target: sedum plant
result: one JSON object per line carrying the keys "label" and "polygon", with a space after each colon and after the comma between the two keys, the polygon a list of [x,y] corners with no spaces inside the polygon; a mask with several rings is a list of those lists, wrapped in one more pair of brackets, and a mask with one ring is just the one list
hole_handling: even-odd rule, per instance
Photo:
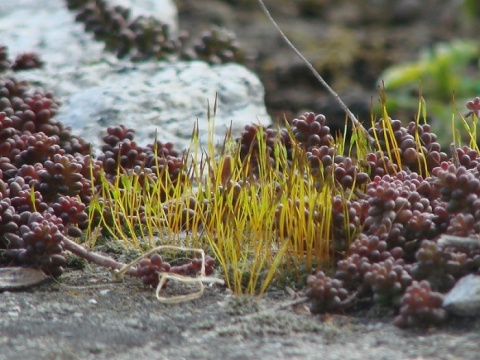
{"label": "sedum plant", "polygon": [[[466,102],[474,94],[479,92],[479,78],[475,74],[478,70],[478,64],[480,53],[480,48],[477,42],[465,40],[455,40],[448,43],[441,43],[436,45],[431,49],[424,49],[421,53],[418,60],[391,66],[383,72],[378,81],[382,87],[382,91],[389,92],[385,102],[390,112],[395,113],[401,112],[410,113],[416,110],[419,87],[422,96],[429,101],[429,116],[434,118],[436,126],[442,126],[449,130],[449,122],[452,112],[452,95],[457,101]],[[441,134],[440,142],[442,146],[448,146],[451,140],[452,132],[446,131]],[[462,122],[455,123],[455,128],[461,127]]]}
{"label": "sedum plant", "polygon": [[[332,251],[331,241],[333,232],[332,221],[333,194],[341,194],[335,185],[335,176],[330,176],[326,181],[318,182],[319,176],[314,176],[305,157],[305,150],[300,147],[288,147],[277,138],[272,147],[267,146],[266,131],[272,134],[271,129],[265,129],[259,125],[251,125],[254,130],[249,149],[243,154],[244,145],[228,136],[219,153],[210,140],[208,149],[200,149],[194,130],[191,147],[180,167],[181,181],[172,181],[167,171],[150,177],[141,174],[145,169],[137,168],[129,172],[118,171],[112,182],[102,170],[99,180],[97,196],[90,204],[90,214],[102,214],[99,226],[103,227],[114,237],[122,240],[125,246],[146,250],[160,244],[196,247],[209,249],[219,263],[228,286],[237,293],[263,293],[274,279],[280,278],[287,272],[301,275],[322,263],[328,264]],[[343,212],[344,203],[338,197],[336,206],[338,212]],[[283,133],[290,143],[293,133],[291,128],[289,133]]]}

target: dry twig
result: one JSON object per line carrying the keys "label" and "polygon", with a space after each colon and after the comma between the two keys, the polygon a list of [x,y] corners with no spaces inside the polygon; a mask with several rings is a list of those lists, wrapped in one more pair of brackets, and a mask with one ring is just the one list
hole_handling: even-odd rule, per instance
{"label": "dry twig", "polygon": [[353,128],[359,128],[367,139],[371,145],[375,145],[376,143],[375,139],[369,135],[367,130],[363,126],[360,122],[350,110],[340,97],[328,84],[313,66],[306,58],[293,44],[284,33],[276,22],[273,18],[265,4],[262,0],[258,0],[260,6],[265,14],[269,20],[274,26],[284,40],[287,44],[301,59],[306,65],[316,78],[334,98],[345,112],[351,121]]}

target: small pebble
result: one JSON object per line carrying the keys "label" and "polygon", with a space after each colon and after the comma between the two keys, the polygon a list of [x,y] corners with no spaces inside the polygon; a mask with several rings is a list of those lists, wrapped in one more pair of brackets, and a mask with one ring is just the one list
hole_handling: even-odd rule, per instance
{"label": "small pebble", "polygon": [[472,274],[470,274],[458,280],[455,286],[444,296],[443,306],[446,310],[460,316],[475,316],[480,315],[480,276]]}
{"label": "small pebble", "polygon": [[18,317],[20,314],[21,310],[20,306],[14,306],[9,309],[9,311],[5,314],[10,317]]}

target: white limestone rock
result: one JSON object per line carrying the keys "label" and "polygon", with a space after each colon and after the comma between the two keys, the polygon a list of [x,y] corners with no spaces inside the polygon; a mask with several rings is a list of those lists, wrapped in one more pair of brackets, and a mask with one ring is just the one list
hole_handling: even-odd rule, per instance
{"label": "white limestone rock", "polygon": [[[65,67],[88,65],[103,58],[114,56],[103,51],[104,44],[93,39],[93,34],[85,32],[83,23],[75,22],[75,14],[67,9],[65,0],[17,0],[13,1],[0,1],[0,36],[2,44],[8,46],[11,59],[23,52],[37,52],[45,62],[46,69],[53,72],[57,69]],[[121,5],[130,8],[133,16],[151,15],[170,25],[173,33],[178,30],[178,17],[176,8],[171,0],[108,0],[113,5]]]}
{"label": "white limestone rock", "polygon": [[100,137],[108,126],[122,124],[136,130],[136,140],[143,145],[153,142],[156,129],[158,140],[173,142],[179,150],[188,147],[195,122],[198,121],[201,144],[206,147],[207,133],[209,126],[207,119],[208,103],[212,113],[216,95],[218,94],[214,133],[216,142],[222,141],[228,128],[232,125],[232,133],[239,135],[247,124],[259,121],[266,124],[270,121],[264,106],[262,85],[255,75],[242,66],[234,64],[215,66],[197,62],[158,63],[120,64],[113,67],[107,64],[100,64],[84,69],[81,74],[74,72],[65,74],[61,77],[69,83],[68,89],[56,90],[64,95],[64,101],[56,118],[76,130],[76,133],[88,139],[95,145],[99,145]]}
{"label": "white limestone rock", "polygon": [[[218,93],[218,109],[215,121],[215,132],[217,140],[223,139],[226,130],[232,122],[234,134],[239,135],[246,124],[259,121],[267,125],[271,121],[266,112],[263,97],[263,86],[255,75],[243,67],[235,64],[212,66],[199,62],[156,62],[134,63],[122,60],[103,50],[104,45],[94,40],[92,35],[84,31],[83,24],[74,22],[74,14],[67,9],[64,0],[19,0],[14,2],[0,2],[0,35],[3,44],[9,48],[10,58],[14,58],[19,53],[29,51],[37,52],[45,63],[43,68],[21,72],[16,76],[54,92],[55,96],[62,102],[57,119],[72,127],[74,133],[86,138],[95,145],[100,144],[100,136],[105,133],[107,126],[123,124],[136,130],[136,139],[140,144],[153,143],[155,128],[158,133],[158,140],[173,142],[179,150],[188,146],[195,121],[199,121],[201,138],[207,139],[207,100],[212,106]],[[165,22],[174,19],[172,27],[176,30],[176,10],[161,10],[159,6],[172,4],[171,0],[109,0],[132,9],[133,16],[150,14]],[[162,16],[168,14],[168,19]]]}

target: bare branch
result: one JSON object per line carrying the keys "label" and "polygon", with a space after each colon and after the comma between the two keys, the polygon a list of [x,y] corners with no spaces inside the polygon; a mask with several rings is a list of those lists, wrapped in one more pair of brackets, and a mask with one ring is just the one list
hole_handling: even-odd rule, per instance
{"label": "bare branch", "polygon": [[[85,259],[88,261],[107,268],[118,271],[125,267],[125,264],[118,262],[115,260],[100,254],[88,250],[82,246],[65,237],[63,240],[63,245],[64,249],[69,251],[80,257]],[[137,276],[136,271],[133,267],[126,272],[130,275]]]}

